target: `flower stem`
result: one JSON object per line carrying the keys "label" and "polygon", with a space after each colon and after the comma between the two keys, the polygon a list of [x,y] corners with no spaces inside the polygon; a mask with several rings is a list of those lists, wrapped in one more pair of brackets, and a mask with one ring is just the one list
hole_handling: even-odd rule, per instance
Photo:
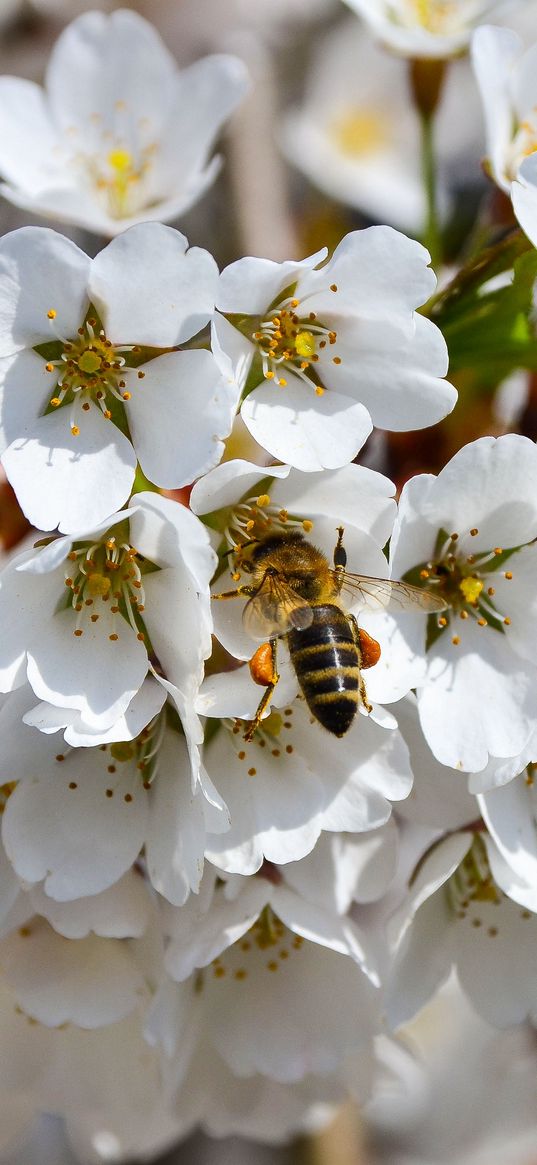
{"label": "flower stem", "polygon": [[438,221],[437,192],[437,177],[434,135],[435,125],[435,116],[441,97],[446,70],[446,62],[441,60],[424,59],[410,61],[410,82],[414,103],[420,119],[421,129],[421,145],[422,173],[426,202],[426,218],[423,237],[424,243],[430,253],[433,267],[438,267],[442,258],[441,235]]}
{"label": "flower stem", "polygon": [[436,269],[440,265],[442,257],[442,249],[441,234],[438,219],[436,161],[434,143],[434,114],[421,114],[421,151],[422,173],[426,205],[426,214],[423,235],[423,242],[430,253],[432,266]]}

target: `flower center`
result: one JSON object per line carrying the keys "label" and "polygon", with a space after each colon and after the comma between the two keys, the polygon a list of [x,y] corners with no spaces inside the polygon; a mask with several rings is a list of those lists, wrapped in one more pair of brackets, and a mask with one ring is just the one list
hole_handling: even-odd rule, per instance
{"label": "flower center", "polygon": [[[132,393],[127,390],[126,377],[135,374],[139,380],[145,377],[144,371],[126,367],[124,354],[139,351],[135,345],[113,345],[94,317],[90,316],[78,330],[77,338],[68,340],[60,337],[53,359],[46,359],[45,368],[49,374],[57,370],[58,376],[55,392],[49,402],[50,410],[68,406],[70,411],[70,426],[73,436],[79,436],[83,412],[88,412],[93,404],[97,404],[106,419],[111,419],[113,399],[123,404],[131,399]],[[53,328],[57,313],[52,307],[46,314]]]}
{"label": "flower center", "polygon": [[397,7],[392,4],[391,13],[394,22],[413,27],[417,25],[423,27],[426,31],[436,35],[444,35],[458,31],[464,22],[464,13],[460,10],[465,8],[464,0],[461,6],[461,0],[401,0]]}
{"label": "flower center", "polygon": [[[491,583],[495,575],[501,573],[506,580],[512,581],[513,571],[501,569],[508,558],[515,552],[516,548],[506,550],[500,547],[473,554],[470,549],[471,538],[478,536],[479,530],[475,527],[462,537],[456,532],[449,535],[443,530],[439,531],[432,559],[405,573],[405,581],[424,586],[439,593],[448,605],[448,609],[441,617],[429,616],[427,646],[431,646],[441,632],[448,626],[457,633],[452,635],[452,643],[456,646],[460,644],[462,627],[467,619],[473,619],[479,627],[489,627],[501,632],[511,624],[511,618],[498,610],[495,604],[496,588]],[[461,622],[455,629],[454,622],[456,616]]]}
{"label": "flower center", "polygon": [[154,130],[148,117],[137,117],[124,100],[118,100],[105,119],[99,112],[92,113],[86,126],[70,126],[67,132],[67,150],[79,175],[79,180],[84,187],[90,184],[110,218],[119,219],[133,215],[149,202],[146,178],[152,167],[159,143],[153,137]]}
{"label": "flower center", "polygon": [[246,544],[262,540],[269,534],[281,533],[285,530],[298,528],[309,534],[313,528],[313,521],[291,514],[277,503],[273,503],[269,493],[264,492],[257,495],[253,495],[239,502],[227,512],[225,525],[223,531],[228,548],[235,552],[236,561],[240,559],[241,548]]}
{"label": "flower center", "polygon": [[357,107],[351,107],[336,119],[329,128],[329,135],[340,152],[350,159],[359,158],[378,151],[387,145],[390,140],[391,136],[388,120],[380,112]]}
{"label": "flower center", "polygon": [[[316,312],[311,312],[305,317],[296,311],[301,302],[296,298],[285,298],[267,318],[261,320],[251,337],[260,353],[264,377],[280,387],[286,387],[287,381],[281,373],[287,370],[300,377],[318,396],[325,392],[317,366],[325,350],[334,350],[337,340],[337,333],[317,320]],[[334,353],[332,363],[340,364],[342,359]],[[337,293],[337,287],[334,283],[329,289]]]}
{"label": "flower center", "polygon": [[534,111],[532,116],[531,114],[519,125],[508,150],[506,165],[507,174],[511,180],[516,180],[520,166],[524,159],[537,151],[537,119]]}
{"label": "flower center", "polygon": [[[142,616],[145,601],[142,575],[158,568],[140,555],[132,546],[115,536],[107,536],[105,540],[92,544],[85,543],[74,547],[67,556],[65,584],[71,593],[70,605],[77,615],[76,623],[73,633],[76,637],[81,637],[90,624],[96,624],[101,616],[112,615],[112,630],[107,637],[114,642],[119,639],[120,620],[125,619],[135,632],[139,640],[143,642],[147,638]],[[72,564],[71,573],[67,574],[68,564]]]}
{"label": "flower center", "polygon": [[245,935],[214,960],[206,970],[198,970],[196,977],[196,990],[201,991],[205,985],[206,975],[217,981],[244,981],[251,975],[257,987],[260,973],[267,971],[273,974],[282,969],[291,957],[296,957],[304,949],[305,939],[289,930],[274,913],[268,904],[263,909],[257,920]]}

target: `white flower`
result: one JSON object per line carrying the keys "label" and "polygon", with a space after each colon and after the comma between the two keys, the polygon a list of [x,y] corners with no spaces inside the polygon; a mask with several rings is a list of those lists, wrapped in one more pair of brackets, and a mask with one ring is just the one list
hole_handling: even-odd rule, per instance
{"label": "white flower", "polygon": [[442,59],[456,55],[467,47],[473,28],[495,8],[500,7],[500,0],[346,0],[347,4],[368,23],[374,33],[390,48],[403,55],[417,58]]}
{"label": "white flower", "polygon": [[421,475],[408,482],[403,491],[391,546],[392,573],[437,590],[451,606],[442,616],[431,618],[427,629],[424,620],[409,614],[398,623],[397,630],[385,650],[410,686],[417,687],[420,722],[428,744],[439,762],[472,772],[482,770],[490,757],[510,757],[521,751],[534,729],[537,710],[537,603],[535,592],[537,517],[537,450],[531,440],[512,434],[497,439],[484,437],[460,450],[437,477]]}
{"label": "white flower", "polygon": [[[124,899],[107,901],[106,895],[118,890],[144,846],[147,875],[154,887],[176,905],[183,903],[191,890],[197,892],[202,874],[206,834],[206,816],[212,830],[227,827],[227,817],[205,799],[203,780],[193,782],[187,746],[169,704],[161,709],[166,693],[154,680],[150,684],[157,697],[158,712],[136,737],[91,748],[66,748],[59,745],[56,735],[40,733],[23,723],[21,718],[34,698],[26,687],[8,697],[0,714],[6,737],[6,749],[0,778],[15,784],[2,818],[3,843],[15,870],[26,886],[36,885],[31,903],[60,930],[65,913],[57,914],[50,899],[64,903],[91,895],[88,901],[97,907],[99,898],[108,920],[112,904],[121,914]],[[74,901],[75,915],[83,927],[86,908]],[[132,908],[128,900],[124,907],[128,918]]]}
{"label": "white flower", "polygon": [[388,989],[388,1015],[394,1027],[413,1016],[447,978],[454,966],[461,986],[478,1013],[494,1026],[505,1027],[537,1018],[536,960],[537,916],[507,897],[497,880],[497,870],[501,863],[492,840],[484,834],[453,833],[438,843],[422,861],[414,879],[408,899],[392,923],[398,937]]}
{"label": "white flower", "polygon": [[353,459],[375,426],[396,430],[420,429],[441,419],[453,408],[457,392],[442,378],[447,370],[447,349],[438,328],[414,310],[433,294],[435,275],[428,267],[429,255],[422,246],[387,227],[374,227],[346,235],[326,265],[319,267],[324,251],[300,262],[277,263],[249,257],[233,263],[221,273],[213,332],[213,349],[225,375],[235,379],[239,392],[247,391],[240,414],[255,439],[275,457],[307,472],[342,466]]}
{"label": "white flower", "polygon": [[221,55],[205,58],[181,72],[154,28],[134,12],[122,9],[109,15],[86,11],[62,33],[53,51],[47,70],[45,90],[31,81],[13,77],[0,78],[0,169],[6,181],[0,191],[14,204],[49,217],[75,223],[111,237],[135,222],[173,219],[190,208],[211,184],[219,167],[218,160],[208,161],[215,138],[247,89],[247,72],[238,58]]}
{"label": "white flower", "polygon": [[0,651],[0,689],[8,691],[21,686],[27,677],[37,697],[61,709],[75,709],[93,732],[107,731],[123,715],[144,681],[149,668],[148,645],[167,680],[178,688],[185,704],[192,706],[202,674],[203,661],[210,649],[208,582],[215,565],[206,530],[185,507],[152,493],[135,495],[133,508],[113,515],[99,527],[61,538],[13,558],[0,577],[0,611],[5,630]]}
{"label": "white flower", "polygon": [[[410,100],[408,69],[405,62],[377,47],[367,30],[351,17],[322,38],[309,71],[305,102],[285,113],[279,135],[288,160],[306,174],[313,183],[331,197],[365,212],[373,221],[387,223],[415,235],[422,231],[426,211],[420,160],[420,130],[418,116]],[[468,61],[459,60],[451,64],[437,117],[438,203],[443,219],[451,208],[450,188],[470,171],[475,179],[475,157],[483,152],[479,105]]]}
{"label": "white flower", "polygon": [[472,43],[473,64],[483,103],[487,134],[487,146],[492,176],[499,186],[511,195],[515,213],[523,229],[533,243],[537,244],[537,174],[535,152],[537,148],[537,82],[535,77],[537,43],[525,48],[523,39],[514,30],[486,25],[475,32]]}
{"label": "white flower", "polygon": [[[280,713],[274,710],[261,724],[250,743],[243,740],[235,719],[225,720],[207,744],[202,757],[207,770],[228,808],[231,820],[230,830],[207,838],[206,856],[219,867],[239,874],[253,874],[266,859],[277,864],[297,861],[311,852],[322,830],[360,832],[382,826],[391,814],[391,803],[407,796],[413,784],[406,747],[392,720],[391,730],[376,723],[373,717],[357,717],[352,727],[338,743],[310,717],[303,701],[295,700]],[[236,685],[237,672],[212,677],[207,683],[211,716],[232,714],[234,693],[236,715],[252,717],[259,699],[259,688],[241,672],[242,686]],[[205,693],[203,687],[199,697],[202,709]]]}
{"label": "white flower", "polygon": [[1,445],[6,473],[29,520],[40,529],[68,531],[97,523],[125,502],[132,486],[137,458],[147,478],[160,487],[176,488],[189,482],[219,461],[223,447],[220,439],[230,431],[236,400],[233,390],[222,382],[216,362],[208,351],[174,350],[206,325],[213,308],[217,278],[216,264],[207,251],[188,247],[186,238],[172,229],[155,223],[133,227],[91,260],[66,238],[46,228],[22,228],[0,240],[0,321]]}
{"label": "white flower", "polygon": [[264,877],[237,880],[212,892],[208,883],[200,898],[180,908],[167,908],[164,927],[170,937],[165,956],[167,972],[178,985],[165,981],[157,995],[148,1034],[161,1041],[176,1060],[176,1073],[186,1069],[198,1039],[206,1039],[233,1072],[242,1077],[257,1073],[283,1083],[294,1083],[311,1073],[336,1076],[348,1056],[360,1053],[366,1054],[379,1023],[375,972],[371,968],[356,925],[307,901],[286,886],[275,868]]}

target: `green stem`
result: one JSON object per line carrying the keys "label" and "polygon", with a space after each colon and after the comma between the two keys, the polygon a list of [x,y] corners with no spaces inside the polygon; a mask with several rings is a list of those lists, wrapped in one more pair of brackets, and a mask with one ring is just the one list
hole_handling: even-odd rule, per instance
{"label": "green stem", "polygon": [[430,252],[432,265],[436,270],[440,265],[442,258],[442,246],[440,229],[438,219],[437,194],[437,178],[434,135],[435,123],[435,114],[431,113],[420,113],[421,131],[421,147],[422,173],[426,204],[426,215],[423,238],[424,244]]}

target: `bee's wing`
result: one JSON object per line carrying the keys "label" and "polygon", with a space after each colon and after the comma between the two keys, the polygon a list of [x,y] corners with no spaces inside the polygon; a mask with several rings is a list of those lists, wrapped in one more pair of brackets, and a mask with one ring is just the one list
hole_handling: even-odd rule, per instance
{"label": "bee's wing", "polygon": [[344,572],[342,585],[341,582],[342,572],[334,572],[335,581],[339,581],[342,593],[347,595],[351,603],[359,602],[364,609],[376,612],[385,610],[430,613],[441,612],[447,608],[446,602],[432,591],[414,586],[405,582],[376,578]]}
{"label": "bee's wing", "polygon": [[243,610],[243,625],[248,634],[255,639],[283,635],[293,628],[299,630],[309,626],[313,618],[313,611],[310,605],[277,576],[267,576],[257,592],[248,602]]}

